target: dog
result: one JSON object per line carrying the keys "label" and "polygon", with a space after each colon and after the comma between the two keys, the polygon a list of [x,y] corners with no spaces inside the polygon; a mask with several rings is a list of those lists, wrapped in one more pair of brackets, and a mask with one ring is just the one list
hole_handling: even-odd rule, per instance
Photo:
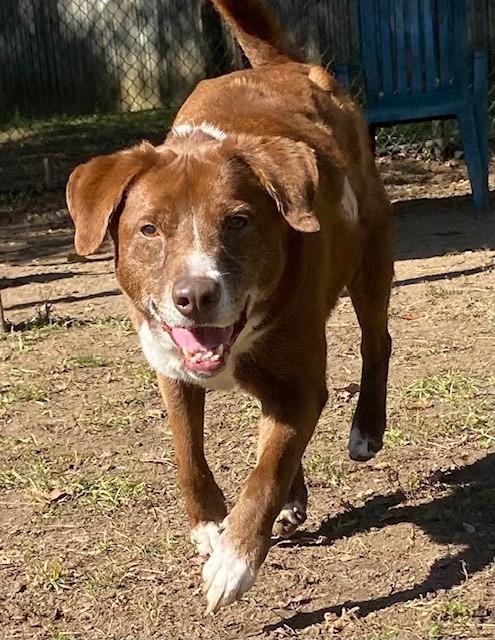
{"label": "dog", "polygon": [[[108,231],[114,241],[116,276],[129,304],[130,313],[147,360],[155,370],[173,436],[179,484],[185,497],[192,539],[201,555],[208,556],[202,573],[208,613],[239,599],[253,584],[274,536],[290,536],[306,518],[307,491],[300,461],[327,399],[325,322],[343,290],[348,289],[361,329],[362,373],[359,398],[351,426],[348,448],[352,460],[369,460],[381,449],[386,420],[386,391],[391,342],[387,327],[387,314],[393,271],[393,226],[391,209],[371,152],[366,123],[359,108],[329,72],[294,56],[274,13],[260,0],[212,0],[217,11],[230,27],[252,67],[199,83],[180,110],[163,144],[155,147],[146,143],[109,155],[94,158],[72,171],[67,187],[67,206],[75,225],[75,248],[82,256],[96,252]],[[262,406],[257,461],[230,513],[203,454],[204,390],[236,387],[256,397]]]}

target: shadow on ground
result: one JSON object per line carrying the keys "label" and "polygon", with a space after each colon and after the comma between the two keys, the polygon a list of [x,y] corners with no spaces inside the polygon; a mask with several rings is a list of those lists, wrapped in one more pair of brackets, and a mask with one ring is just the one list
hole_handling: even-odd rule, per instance
{"label": "shadow on ground", "polygon": [[490,194],[490,208],[487,215],[479,217],[474,214],[471,195],[442,198],[421,199],[397,202],[394,204],[396,224],[396,260],[419,259],[484,248],[491,249],[495,248],[495,194],[493,190]]}
{"label": "shadow on ground", "polygon": [[[325,614],[332,613],[340,616],[344,608],[348,610],[358,606],[360,616],[389,607],[397,603],[410,601],[441,589],[447,590],[462,583],[472,575],[480,571],[493,561],[495,554],[495,493],[493,489],[493,480],[495,476],[495,453],[470,465],[444,474],[438,472],[430,479],[430,483],[440,483],[451,492],[445,497],[415,506],[397,506],[408,499],[402,490],[386,496],[376,496],[365,503],[363,507],[351,509],[322,523],[319,529],[300,540],[296,537],[291,541],[290,546],[306,546],[328,544],[341,537],[369,531],[371,527],[381,528],[404,522],[410,522],[421,528],[434,540],[443,544],[465,545],[465,549],[454,556],[447,555],[434,563],[426,580],[410,589],[396,592],[375,599],[362,601],[349,601],[308,612],[299,613],[264,627],[263,631],[267,632],[282,628],[299,630],[324,621]],[[475,527],[473,532],[468,532],[463,522]]]}

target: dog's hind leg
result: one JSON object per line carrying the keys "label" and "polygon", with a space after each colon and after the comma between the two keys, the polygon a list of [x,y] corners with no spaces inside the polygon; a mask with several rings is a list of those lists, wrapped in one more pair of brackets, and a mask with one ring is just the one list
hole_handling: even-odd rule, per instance
{"label": "dog's hind leg", "polygon": [[293,535],[299,526],[304,523],[307,517],[306,513],[308,492],[305,483],[302,466],[300,464],[298,470],[292,484],[288,499],[282,508],[274,523],[272,530],[273,535],[279,537],[287,538]]}
{"label": "dog's hind leg", "polygon": [[362,360],[362,370],[360,394],[351,429],[348,447],[350,457],[354,460],[362,461],[371,459],[381,449],[386,422],[386,404],[388,369],[391,350],[391,341],[387,325],[388,306],[393,272],[392,224],[388,211],[377,221],[369,221],[372,226],[365,246],[362,261],[348,288],[362,332],[361,350]]}
{"label": "dog's hind leg", "polygon": [[[302,465],[300,463],[291,486],[287,500],[282,508],[273,525],[272,532],[273,536],[286,538],[290,537],[307,518],[306,510],[308,493],[305,483]],[[266,440],[269,436],[269,432],[265,431],[263,421],[260,426],[260,431],[258,443],[258,461],[262,454]]]}

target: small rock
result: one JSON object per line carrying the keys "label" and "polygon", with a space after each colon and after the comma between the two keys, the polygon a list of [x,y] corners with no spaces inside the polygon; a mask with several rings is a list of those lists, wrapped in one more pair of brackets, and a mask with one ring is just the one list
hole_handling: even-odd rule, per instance
{"label": "small rock", "polygon": [[23,580],[17,580],[14,584],[12,591],[12,595],[16,595],[16,594],[24,592],[27,588],[27,583]]}

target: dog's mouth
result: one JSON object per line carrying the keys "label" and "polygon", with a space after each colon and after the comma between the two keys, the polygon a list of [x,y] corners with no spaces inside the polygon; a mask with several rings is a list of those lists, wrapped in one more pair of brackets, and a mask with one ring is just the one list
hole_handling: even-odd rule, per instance
{"label": "dog's mouth", "polygon": [[161,322],[162,329],[168,333],[178,350],[180,354],[185,367],[192,372],[203,377],[213,376],[225,367],[228,355],[237,338],[247,323],[247,308],[245,308],[238,320],[233,324],[225,327],[205,326],[199,326],[191,328],[168,326],[165,322]]}

